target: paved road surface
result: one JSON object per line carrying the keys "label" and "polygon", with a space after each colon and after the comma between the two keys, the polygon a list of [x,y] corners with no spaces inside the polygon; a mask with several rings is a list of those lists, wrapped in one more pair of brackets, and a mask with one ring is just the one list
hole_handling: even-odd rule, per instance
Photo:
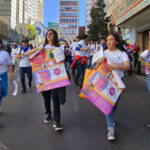
{"label": "paved road surface", "polygon": [[[67,88],[67,103],[61,107],[62,113],[62,123],[64,127],[64,132],[59,134],[55,132],[51,125],[43,124],[43,118],[44,110],[43,101],[42,97],[35,92],[36,90],[34,86],[32,90],[28,90],[27,94],[23,95],[20,94],[21,89],[16,97],[12,97],[11,94],[3,101],[2,112],[0,115],[0,150],[150,150],[150,129],[147,128],[146,125],[150,120],[150,100],[149,95],[147,91],[145,81],[138,78],[128,76],[125,80],[127,87],[126,91],[123,93],[118,109],[116,116],[116,122],[117,124],[116,129],[117,137],[117,141],[112,143],[107,141],[106,136],[107,132],[106,127],[106,123],[104,115],[94,106],[87,100],[79,99],[78,96],[80,89],[73,84]],[[16,77],[18,82],[20,78]]]}

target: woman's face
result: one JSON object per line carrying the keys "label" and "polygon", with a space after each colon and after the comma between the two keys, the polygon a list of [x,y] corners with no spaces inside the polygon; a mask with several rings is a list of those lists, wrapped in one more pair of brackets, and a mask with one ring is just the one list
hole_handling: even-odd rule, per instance
{"label": "woman's face", "polygon": [[107,43],[108,49],[112,49],[116,48],[117,42],[115,39],[116,38],[112,35],[109,35],[107,38]]}
{"label": "woman's face", "polygon": [[135,45],[138,45],[138,42],[136,42]]}
{"label": "woman's face", "polygon": [[22,42],[22,44],[25,48],[26,47],[30,44],[27,42]]}
{"label": "woman's face", "polygon": [[52,31],[50,31],[46,34],[48,35],[46,36],[48,41],[53,41],[54,39],[54,35]]}
{"label": "woman's face", "polygon": [[68,48],[69,46],[67,42],[65,46]]}

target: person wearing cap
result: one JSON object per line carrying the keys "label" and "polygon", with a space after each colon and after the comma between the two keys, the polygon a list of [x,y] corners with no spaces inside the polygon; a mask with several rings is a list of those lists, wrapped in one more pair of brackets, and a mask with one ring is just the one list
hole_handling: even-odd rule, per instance
{"label": "person wearing cap", "polygon": [[18,48],[17,47],[17,43],[12,43],[12,50],[11,54],[12,60],[13,71],[14,73],[15,65],[16,65],[18,61],[17,60],[16,55]]}
{"label": "person wearing cap", "polygon": [[28,56],[26,54],[30,49],[29,43],[28,39],[23,39],[22,41],[22,45],[21,49],[18,50],[16,56],[17,59],[18,57],[19,61],[20,75],[20,79],[22,87],[22,92],[21,92],[22,94],[26,93],[26,89],[25,78],[25,74],[27,74],[29,87],[30,89],[32,86],[32,70],[29,60]]}
{"label": "person wearing cap", "polygon": [[12,66],[12,62],[11,58],[8,53],[8,51],[7,53],[4,49],[3,51],[3,42],[1,38],[0,41],[0,104],[1,106],[2,98],[7,96],[8,83],[7,70],[8,67],[10,74],[10,78],[11,82],[13,81],[13,77]]}

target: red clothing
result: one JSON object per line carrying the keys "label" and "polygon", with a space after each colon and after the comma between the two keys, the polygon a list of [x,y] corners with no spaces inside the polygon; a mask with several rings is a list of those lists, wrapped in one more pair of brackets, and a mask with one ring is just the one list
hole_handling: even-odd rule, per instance
{"label": "red clothing", "polygon": [[83,64],[87,63],[87,57],[85,56],[81,57],[83,56],[76,55],[75,58],[70,67],[72,70],[73,68],[76,69],[77,68],[76,65],[75,65],[77,60],[81,59],[81,64]]}
{"label": "red clothing", "polygon": [[140,50],[140,47],[136,45],[134,45],[133,52],[137,52],[137,54]]}

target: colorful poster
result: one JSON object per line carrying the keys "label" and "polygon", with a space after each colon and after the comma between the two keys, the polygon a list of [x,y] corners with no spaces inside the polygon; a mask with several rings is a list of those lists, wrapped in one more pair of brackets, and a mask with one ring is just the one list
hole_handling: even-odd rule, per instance
{"label": "colorful poster", "polygon": [[43,53],[39,53],[31,59],[30,60],[31,65],[33,73],[34,76],[37,89],[37,92],[40,93],[40,92],[53,89],[70,85],[70,82],[68,78],[64,64],[65,63],[57,63],[54,57],[53,51],[55,50],[53,49],[49,50],[46,51],[48,52]]}
{"label": "colorful poster", "polygon": [[81,91],[94,105],[106,115],[108,115],[112,110],[117,100],[123,89],[120,89],[117,84],[116,80],[112,73],[113,72],[108,72],[105,68],[103,63],[98,69],[98,70],[93,72],[90,79],[87,83],[83,88]]}

